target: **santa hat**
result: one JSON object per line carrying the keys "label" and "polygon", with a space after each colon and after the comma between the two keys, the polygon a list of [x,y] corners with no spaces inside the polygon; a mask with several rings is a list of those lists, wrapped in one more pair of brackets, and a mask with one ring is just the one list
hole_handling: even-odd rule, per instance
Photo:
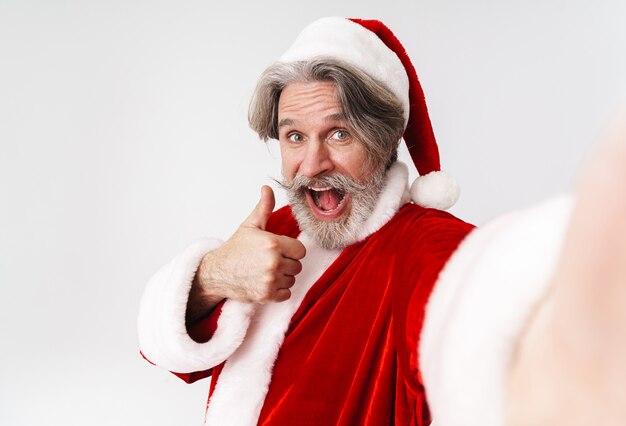
{"label": "santa hat", "polygon": [[440,170],[439,152],[428,113],[422,89],[415,70],[404,48],[392,32],[382,22],[375,20],[347,19],[338,17],[328,17],[315,21],[303,30],[289,49],[280,58],[281,62],[305,61],[318,57],[329,57],[344,61],[358,68],[383,84],[395,94],[404,108],[405,130],[403,137],[413,161],[420,175],[413,183],[410,190],[413,201],[421,206],[442,209],[450,208],[458,199],[459,189],[455,180]]}

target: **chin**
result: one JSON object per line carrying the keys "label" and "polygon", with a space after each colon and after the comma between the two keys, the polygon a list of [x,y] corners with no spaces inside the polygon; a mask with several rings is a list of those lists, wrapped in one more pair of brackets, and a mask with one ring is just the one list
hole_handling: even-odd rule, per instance
{"label": "chin", "polygon": [[362,183],[357,182],[347,176],[341,175],[324,176],[319,178],[308,178],[301,176],[296,176],[293,180],[279,182],[286,191],[289,204],[302,232],[313,238],[324,249],[342,249],[358,241],[359,231],[370,216],[376,204],[385,181],[385,172],[373,176],[368,182]]}

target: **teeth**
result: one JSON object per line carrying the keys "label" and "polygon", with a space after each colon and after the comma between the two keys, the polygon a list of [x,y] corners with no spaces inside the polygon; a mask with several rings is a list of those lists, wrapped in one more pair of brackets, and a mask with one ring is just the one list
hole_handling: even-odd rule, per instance
{"label": "teeth", "polygon": [[306,187],[310,190],[318,192],[327,191],[331,189],[333,188],[331,187],[321,187],[323,188],[317,187]]}

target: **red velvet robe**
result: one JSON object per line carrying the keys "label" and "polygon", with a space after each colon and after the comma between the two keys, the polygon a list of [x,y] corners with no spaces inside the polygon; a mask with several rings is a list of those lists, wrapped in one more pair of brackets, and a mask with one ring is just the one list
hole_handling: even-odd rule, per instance
{"label": "red velvet robe", "polygon": [[[473,227],[445,212],[407,204],[387,223],[370,237],[345,249],[308,292],[292,319],[274,366],[271,381],[259,419],[259,425],[385,425],[429,425],[430,419],[418,363],[418,342],[426,304],[439,272],[458,245]],[[296,238],[300,232],[289,207],[274,212],[267,226],[267,231]],[[219,308],[189,331],[195,341],[207,341],[214,332],[220,312]],[[214,390],[224,363],[208,371],[178,375],[190,383],[212,374],[210,396]]]}

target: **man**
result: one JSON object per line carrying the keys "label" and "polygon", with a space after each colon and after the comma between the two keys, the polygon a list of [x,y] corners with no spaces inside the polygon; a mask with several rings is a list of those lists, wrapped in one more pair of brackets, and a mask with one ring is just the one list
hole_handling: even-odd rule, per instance
{"label": "man", "polygon": [[[505,424],[507,402],[506,387],[514,350],[533,309],[544,296],[565,230],[571,203],[567,198],[511,215],[478,230],[440,210],[454,203],[458,193],[452,181],[440,172],[437,149],[417,75],[397,39],[381,22],[325,18],[308,26],[276,65],[271,66],[261,77],[250,108],[250,124],[262,137],[280,140],[284,186],[290,205],[273,213],[274,200],[271,188],[263,186],[258,206],[227,241],[204,240],[186,250],[157,273],[146,289],[139,318],[140,346],[145,357],[190,381],[213,375],[205,424],[233,425],[264,424],[431,424],[431,409],[438,424]],[[396,162],[396,151],[402,135],[421,176],[408,191],[406,166]],[[522,356],[518,362],[523,373],[532,362]]]}

